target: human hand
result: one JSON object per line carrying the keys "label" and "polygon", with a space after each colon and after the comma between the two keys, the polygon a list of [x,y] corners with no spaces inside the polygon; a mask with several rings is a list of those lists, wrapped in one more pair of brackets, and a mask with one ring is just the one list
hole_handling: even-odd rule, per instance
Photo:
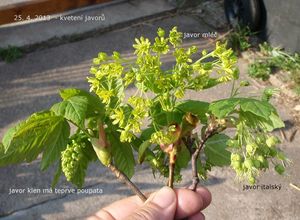
{"label": "human hand", "polygon": [[211,194],[206,188],[200,187],[194,192],[188,189],[172,189],[168,187],[164,187],[158,191],[151,194],[144,204],[136,195],[113,203],[97,212],[94,216],[89,217],[88,220],[169,220],[178,219],[201,220],[205,218],[201,211],[209,205],[211,201]]}

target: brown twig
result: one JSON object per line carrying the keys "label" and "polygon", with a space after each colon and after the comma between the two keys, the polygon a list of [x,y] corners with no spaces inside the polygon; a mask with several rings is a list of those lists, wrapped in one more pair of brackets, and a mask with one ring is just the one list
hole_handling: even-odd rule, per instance
{"label": "brown twig", "polygon": [[173,147],[173,149],[169,154],[169,174],[168,183],[167,185],[171,188],[173,188],[174,178],[174,174],[175,164],[177,153],[177,145],[176,143]]}
{"label": "brown twig", "polygon": [[139,189],[125,174],[112,164],[109,164],[108,167],[115,175],[118,179],[127,185],[144,203],[147,199],[147,198]]}
{"label": "brown twig", "polygon": [[295,129],[291,134],[289,140],[289,142],[293,142],[294,139],[298,130],[299,129]]}
{"label": "brown twig", "polygon": [[183,138],[182,139],[183,143],[184,143],[188,150],[191,156],[195,151],[195,149],[193,148],[195,141],[195,137],[194,139],[191,135]]}
{"label": "brown twig", "polygon": [[280,129],[280,133],[282,137],[283,141],[286,141],[287,139],[286,135],[283,129]]}
{"label": "brown twig", "polygon": [[197,160],[200,154],[200,153],[206,142],[210,137],[217,133],[217,128],[209,126],[206,130],[203,136],[199,142],[198,144],[196,141],[196,149],[195,151],[192,155],[192,183],[190,187],[189,187],[192,191],[196,191],[197,187],[198,184],[200,180],[199,179],[197,167]]}
{"label": "brown twig", "polygon": [[[111,163],[110,162],[107,166],[115,175],[118,179],[127,185],[144,203],[147,199],[147,198],[132,181],[121,171],[115,166]],[[98,141],[99,145],[106,149],[110,148],[110,143],[108,142],[104,126],[102,123],[99,123],[98,128],[99,126],[99,134]]]}
{"label": "brown twig", "polygon": [[201,147],[197,147],[196,151],[192,154],[192,183],[190,187],[189,187],[192,191],[196,191],[197,186],[199,182],[199,180],[197,168],[197,160],[199,156],[201,150],[203,146]]}
{"label": "brown twig", "polygon": [[175,164],[173,163],[169,163],[169,174],[168,183],[167,185],[171,188],[173,188],[174,176],[174,172]]}

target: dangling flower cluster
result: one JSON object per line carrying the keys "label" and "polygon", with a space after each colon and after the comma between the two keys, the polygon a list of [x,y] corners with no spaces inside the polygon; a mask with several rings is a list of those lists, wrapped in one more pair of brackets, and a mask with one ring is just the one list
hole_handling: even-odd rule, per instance
{"label": "dangling flower cluster", "polygon": [[88,161],[89,161],[86,157],[84,153],[86,146],[84,142],[79,143],[75,140],[73,139],[67,146],[67,147],[61,154],[61,159],[62,171],[63,171],[65,175],[67,180],[73,182],[78,185],[82,184],[80,182],[76,182],[77,180],[76,175],[78,175],[77,171],[78,171],[79,166],[83,166],[81,167],[87,166]]}
{"label": "dangling flower cluster", "polygon": [[272,159],[273,164],[276,160],[278,161],[275,165],[275,171],[279,173],[279,174],[283,174],[285,170],[284,163],[288,161],[283,153],[276,148],[276,144],[281,143],[277,137],[258,132],[249,133],[252,129],[248,127],[243,123],[240,122],[237,126],[236,137],[237,138],[231,139],[227,142],[228,147],[232,149],[233,153],[231,155],[231,167],[235,170],[237,175],[239,179],[247,178],[250,184],[255,184],[256,179],[259,175],[261,170],[265,170],[269,168],[269,164],[268,159]]}

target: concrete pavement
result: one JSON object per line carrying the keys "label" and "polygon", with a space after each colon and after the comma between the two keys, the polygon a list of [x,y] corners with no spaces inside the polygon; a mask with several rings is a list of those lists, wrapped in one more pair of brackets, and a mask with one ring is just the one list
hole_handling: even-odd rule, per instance
{"label": "concrete pavement", "polygon": [[4,48],[10,45],[20,47],[41,44],[56,44],[61,41],[70,41],[75,39],[93,36],[102,32],[122,27],[147,18],[154,18],[160,16],[165,13],[175,11],[175,6],[166,2],[168,1],[156,0],[149,1],[145,0],[125,1],[127,0],[114,0],[116,1],[109,2],[74,10],[68,11],[67,12],[35,19],[27,20],[24,17],[22,22],[5,25],[0,26],[0,47]]}

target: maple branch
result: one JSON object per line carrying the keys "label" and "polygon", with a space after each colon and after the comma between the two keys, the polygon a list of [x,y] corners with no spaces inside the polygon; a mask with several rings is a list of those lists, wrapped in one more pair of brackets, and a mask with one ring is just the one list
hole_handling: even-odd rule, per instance
{"label": "maple branch", "polygon": [[199,156],[201,151],[205,144],[207,140],[215,134],[217,133],[217,128],[210,126],[205,130],[205,132],[199,143],[195,142],[196,144],[196,150],[193,152],[192,157],[192,183],[189,188],[193,191],[196,191],[197,187],[198,184],[200,180],[199,179],[197,167],[197,160]]}
{"label": "maple branch", "polygon": [[147,198],[139,189],[126,175],[111,163],[108,166],[109,169],[114,173],[117,178],[128,186],[134,193],[135,194],[144,202],[148,199]]}
{"label": "maple branch", "polygon": [[[148,199],[147,198],[132,181],[121,171],[111,162],[106,166],[111,170],[111,171],[119,180],[127,185],[134,193],[135,194],[144,202]],[[99,123],[99,137],[98,139],[99,145],[105,147],[103,148],[108,148],[110,147],[110,143],[107,140],[106,133],[104,127],[105,126],[101,123]]]}

